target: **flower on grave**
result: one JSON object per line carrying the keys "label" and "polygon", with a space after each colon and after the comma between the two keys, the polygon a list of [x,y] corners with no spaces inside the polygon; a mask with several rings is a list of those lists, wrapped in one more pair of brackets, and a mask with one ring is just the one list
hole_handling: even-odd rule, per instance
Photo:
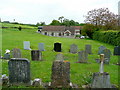
{"label": "flower on grave", "polygon": [[10,53],[10,50],[6,49],[5,51],[7,51],[4,53]]}
{"label": "flower on grave", "polygon": [[68,60],[64,60],[66,61],[62,61],[65,62],[70,62]]}

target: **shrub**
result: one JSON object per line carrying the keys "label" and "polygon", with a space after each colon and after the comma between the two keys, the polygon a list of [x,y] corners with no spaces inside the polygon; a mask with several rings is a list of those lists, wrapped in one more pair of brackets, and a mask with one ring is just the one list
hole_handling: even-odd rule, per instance
{"label": "shrub", "polygon": [[93,37],[94,40],[98,40],[106,43],[118,46],[120,46],[120,31],[115,31],[109,30],[111,31],[98,31],[94,32]]}

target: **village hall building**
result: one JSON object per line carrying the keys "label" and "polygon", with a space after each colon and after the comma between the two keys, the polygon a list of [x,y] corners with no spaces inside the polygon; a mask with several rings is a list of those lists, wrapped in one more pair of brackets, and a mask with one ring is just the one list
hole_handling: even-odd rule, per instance
{"label": "village hall building", "polygon": [[82,34],[81,33],[82,26],[38,26],[38,32],[44,35],[53,36],[74,36]]}

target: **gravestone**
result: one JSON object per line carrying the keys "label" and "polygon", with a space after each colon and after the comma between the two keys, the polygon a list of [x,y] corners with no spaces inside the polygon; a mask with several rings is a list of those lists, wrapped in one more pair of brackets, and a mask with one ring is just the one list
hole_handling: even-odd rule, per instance
{"label": "gravestone", "polygon": [[112,54],[116,55],[120,55],[120,46],[115,46],[114,49],[114,53]]}
{"label": "gravestone", "polygon": [[78,53],[78,62],[85,63],[87,62],[88,58],[88,53],[84,52],[86,51],[81,51],[79,52]]}
{"label": "gravestone", "polygon": [[24,49],[27,50],[31,50],[30,45],[30,43],[31,42],[27,41],[22,42],[24,43]]}
{"label": "gravestone", "polygon": [[105,64],[109,64],[110,60],[111,52],[109,49],[105,49],[100,53],[104,54],[104,62]]}
{"label": "gravestone", "polygon": [[56,56],[56,60],[64,60],[63,54],[57,54]]}
{"label": "gravestone", "polygon": [[102,54],[102,51],[107,48],[103,46],[100,46],[98,52],[99,55]]}
{"label": "gravestone", "polygon": [[10,59],[10,54],[9,53],[5,53],[3,58],[6,59]]}
{"label": "gravestone", "polygon": [[38,61],[42,60],[42,52],[38,50],[32,50],[31,53],[31,57],[33,61]]}
{"label": "gravestone", "polygon": [[112,87],[110,81],[110,77],[108,73],[104,72],[103,65],[104,65],[103,61],[104,63],[104,54],[100,54],[100,63],[101,61],[100,66],[100,72],[97,72],[93,74],[92,85],[91,83],[91,88],[111,88]]}
{"label": "gravestone", "polygon": [[21,50],[17,48],[14,48],[12,51],[13,58],[21,58]]}
{"label": "gravestone", "polygon": [[77,53],[78,50],[78,46],[76,44],[72,44],[70,47],[70,53]]}
{"label": "gravestone", "polygon": [[85,45],[85,49],[86,53],[91,54],[92,54],[91,45]]}
{"label": "gravestone", "polygon": [[54,43],[54,51],[57,52],[61,52],[61,43]]}
{"label": "gravestone", "polygon": [[51,87],[56,88],[69,88],[70,86],[70,62],[65,62],[61,60],[56,60],[53,62],[52,69],[52,73],[51,80],[52,78]]}
{"label": "gravestone", "polygon": [[9,80],[10,84],[17,85],[30,85],[30,61],[29,63],[28,59],[22,58],[10,58],[12,59],[8,62],[9,72]]}
{"label": "gravestone", "polygon": [[45,51],[44,47],[44,43],[39,43],[38,46],[39,51]]}

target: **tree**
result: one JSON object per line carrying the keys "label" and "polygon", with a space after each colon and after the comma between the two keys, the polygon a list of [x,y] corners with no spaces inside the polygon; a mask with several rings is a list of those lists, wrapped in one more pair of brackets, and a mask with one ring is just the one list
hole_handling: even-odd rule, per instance
{"label": "tree", "polygon": [[96,9],[92,10],[87,13],[87,16],[84,17],[86,17],[85,22],[91,24],[92,24],[99,28],[99,29],[103,27],[104,27],[108,30],[109,29],[114,29],[114,26],[117,26],[118,20],[118,15],[113,14],[115,13],[110,12],[108,8],[99,8],[101,9]]}
{"label": "tree", "polygon": [[57,26],[62,24],[57,20],[54,20],[49,24],[52,25],[56,25]]}
{"label": "tree", "polygon": [[37,22],[36,26],[42,26],[46,25],[45,22],[39,22],[41,23]]}
{"label": "tree", "polygon": [[57,19],[60,20],[60,23],[63,23],[64,16],[62,16]]}

